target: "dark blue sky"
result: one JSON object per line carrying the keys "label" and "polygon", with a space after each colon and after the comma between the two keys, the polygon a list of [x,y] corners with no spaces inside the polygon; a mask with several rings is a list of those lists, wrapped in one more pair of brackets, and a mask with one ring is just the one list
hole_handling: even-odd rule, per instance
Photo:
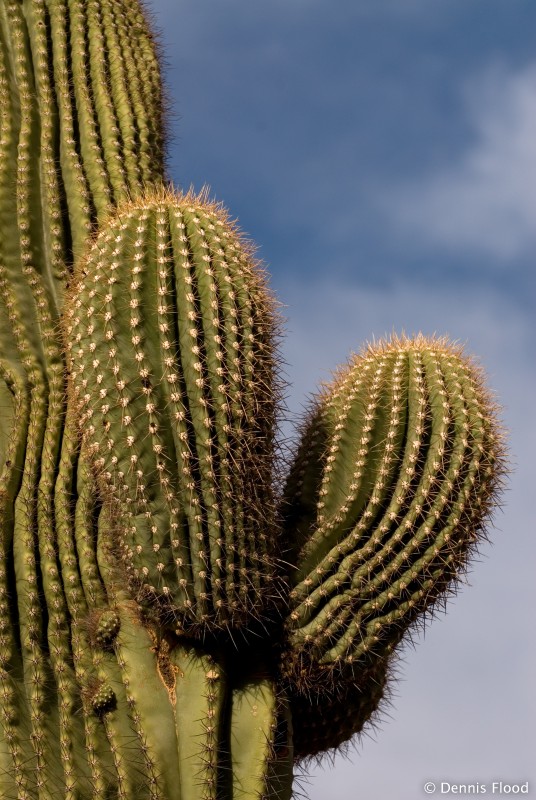
{"label": "dark blue sky", "polygon": [[530,2],[456,2],[327,2],[319,0],[260,2],[188,2],[177,7],[176,1],[155,3],[164,34],[173,139],[170,151],[170,173],[180,186],[209,184],[260,246],[277,284],[280,275],[331,271],[347,281],[383,285],[398,278],[405,269],[418,281],[501,283],[502,289],[526,299],[533,288],[533,272],[520,253],[510,260],[508,275],[489,274],[490,253],[453,247],[439,253],[425,243],[406,241],[380,203],[393,190],[443,169],[448,171],[466,149],[479,144],[477,123],[469,111],[495,70],[505,81],[522,73],[533,59],[536,6]]}
{"label": "dark blue sky", "polygon": [[312,800],[417,800],[426,780],[479,782],[508,781],[536,780],[533,766],[535,697],[532,685],[536,666],[533,615],[535,605],[534,468],[535,326],[536,172],[536,2],[530,0],[159,0],[149,3],[161,32],[170,107],[170,175],[179,188],[210,186],[259,246],[287,320],[283,352],[289,384],[287,417],[297,419],[306,395],[366,339],[398,331],[448,334],[480,357],[503,407],[514,470],[492,540],[470,575],[472,586],[452,603],[446,619],[435,622],[414,652],[408,649],[389,723],[348,762],[337,761],[336,770],[316,770],[307,789]]}

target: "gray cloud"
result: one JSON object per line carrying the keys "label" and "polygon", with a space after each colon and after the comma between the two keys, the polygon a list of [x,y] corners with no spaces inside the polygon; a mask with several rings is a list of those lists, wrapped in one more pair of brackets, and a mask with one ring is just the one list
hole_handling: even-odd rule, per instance
{"label": "gray cloud", "polygon": [[534,223],[534,209],[536,205],[536,63],[518,71],[510,71],[504,67],[494,66],[468,84],[465,89],[466,111],[473,133],[473,140],[458,157],[408,184],[391,187],[381,195],[380,203],[397,226],[412,236],[417,235],[419,243],[445,246],[454,251],[472,250],[480,252],[507,265],[510,259],[527,254],[536,245],[536,227]]}

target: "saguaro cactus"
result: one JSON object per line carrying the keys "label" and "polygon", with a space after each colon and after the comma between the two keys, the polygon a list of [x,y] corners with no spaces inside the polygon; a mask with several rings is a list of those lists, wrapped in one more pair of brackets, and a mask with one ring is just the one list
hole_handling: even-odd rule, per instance
{"label": "saguaro cactus", "polygon": [[0,0],[0,796],[6,800],[229,800],[291,797],[294,762],[336,747],[361,730],[385,696],[393,653],[410,626],[448,593],[482,532],[504,469],[500,429],[480,372],[460,350],[442,339],[397,338],[364,351],[319,395],[306,420],[281,498],[275,494],[274,428],[280,389],[277,366],[278,319],[273,299],[254,253],[222,208],[203,196],[175,194],[165,182],[163,163],[162,95],[154,42],[137,0]]}

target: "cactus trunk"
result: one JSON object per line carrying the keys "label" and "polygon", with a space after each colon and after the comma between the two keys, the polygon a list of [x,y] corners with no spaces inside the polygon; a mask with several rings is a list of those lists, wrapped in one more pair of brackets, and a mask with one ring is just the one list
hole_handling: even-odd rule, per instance
{"label": "cactus trunk", "polygon": [[504,468],[500,429],[480,373],[461,352],[444,340],[397,339],[364,352],[319,396],[306,422],[282,498],[278,498],[274,436],[280,390],[275,303],[255,254],[221,207],[202,195],[174,193],[165,181],[162,93],[154,40],[137,0],[0,0],[0,679],[0,797],[13,800],[289,800],[294,762],[338,746],[362,729],[386,694],[393,652],[409,628],[451,589],[486,521]]}

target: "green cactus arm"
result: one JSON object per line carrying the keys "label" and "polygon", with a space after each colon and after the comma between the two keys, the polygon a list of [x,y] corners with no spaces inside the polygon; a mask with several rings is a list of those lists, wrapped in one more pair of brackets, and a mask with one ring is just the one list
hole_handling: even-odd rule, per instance
{"label": "green cactus arm", "polygon": [[377,727],[377,716],[389,701],[393,670],[390,661],[390,653],[381,658],[375,658],[368,667],[364,665],[357,670],[352,680],[348,674],[342,681],[333,681],[332,687],[326,686],[325,674],[316,693],[311,683],[311,660],[307,656],[303,657],[301,680],[295,680],[299,673],[294,669],[294,676],[287,689],[293,724],[293,745],[295,761],[302,764],[317,760],[326,750],[345,749],[352,738]]}
{"label": "green cactus arm", "polygon": [[[270,484],[258,485],[258,477],[270,473],[272,457],[271,437],[274,415],[270,389],[274,370],[269,338],[274,324],[270,298],[247,253],[218,209],[192,196],[173,198],[168,192],[148,195],[119,210],[99,235],[78,268],[66,318],[66,340],[70,348],[71,396],[80,416],[84,436],[105,493],[117,509],[116,540],[128,579],[162,608],[173,626],[235,626],[264,614],[276,593],[276,535]],[[261,409],[267,415],[244,413],[247,407]],[[252,367],[259,381],[250,380]]]}
{"label": "green cactus arm", "polygon": [[[483,384],[481,371],[458,349],[444,340],[428,340],[422,336],[379,344],[358,357],[321,395],[303,433],[303,440],[289,474],[282,511],[287,535],[294,543],[294,564],[288,621],[289,651],[283,668],[302,714],[310,692],[318,693],[329,707],[352,694],[358,703],[353,732],[358,732],[373,710],[364,696],[368,688],[380,702],[388,671],[390,655],[412,623],[452,589],[484,527],[504,471],[502,435],[493,404]],[[310,751],[305,740],[299,747],[305,756],[341,743],[340,728],[320,746],[318,737],[312,737]]]}
{"label": "green cactus arm", "polygon": [[174,677],[174,709],[180,765],[178,770],[181,800],[196,800],[200,795],[209,800],[215,800],[221,789],[222,775],[228,767],[223,743],[226,739],[227,731],[222,728],[226,723],[227,707],[229,703],[229,690],[227,670],[223,660],[206,652],[194,645],[174,647],[169,656],[169,661]]}
{"label": "green cactus arm", "polygon": [[233,797],[281,800],[289,800],[292,794],[293,764],[292,724],[287,700],[270,678],[258,676],[237,687],[233,693],[230,729],[231,761],[233,784]]}

